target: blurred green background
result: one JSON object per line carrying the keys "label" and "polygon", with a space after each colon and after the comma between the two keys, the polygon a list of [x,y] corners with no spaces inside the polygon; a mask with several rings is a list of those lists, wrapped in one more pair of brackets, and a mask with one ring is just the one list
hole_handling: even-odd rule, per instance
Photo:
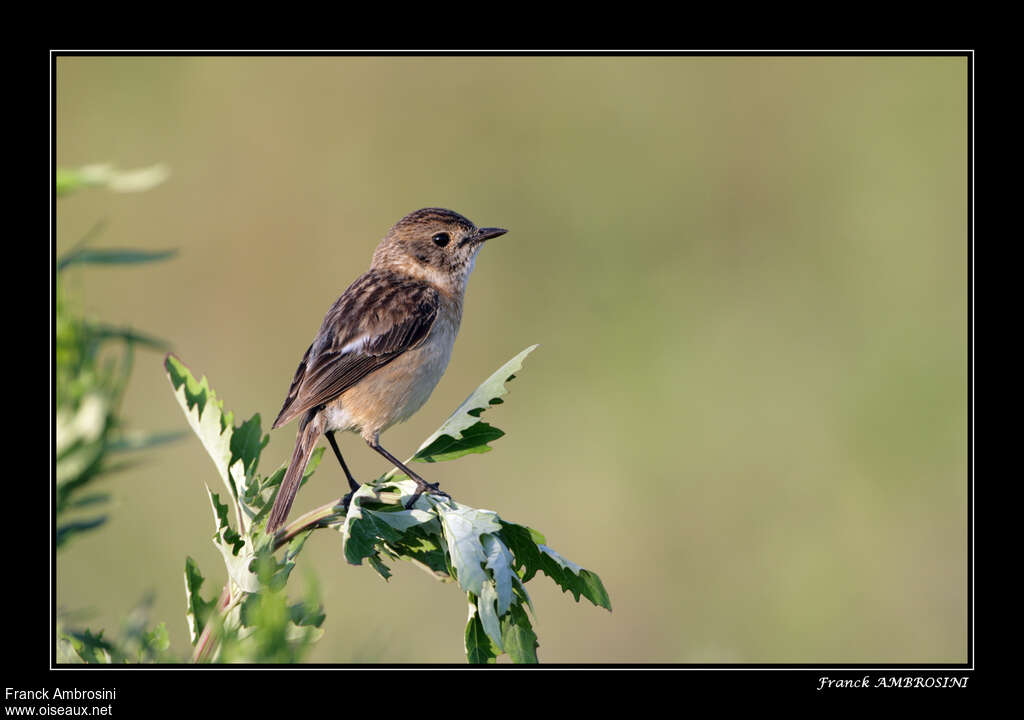
{"label": "blurred green background", "polygon": [[[56,60],[57,165],[111,162],[124,169],[167,163],[171,179],[144,194],[83,190],[57,203],[57,252],[64,252],[103,217],[109,223],[96,245],[181,250],[175,260],[133,268],[86,267],[68,271],[69,287],[92,315],[167,339],[241,419],[260,412],[267,429],[328,306],[368,264],[373,248],[391,224],[413,209],[440,205],[511,232],[484,248],[470,283],[465,317],[449,370],[423,411],[385,435],[385,446],[405,458],[491,372],[528,344],[541,343],[489,421],[507,432],[492,452],[425,468],[453,497],[543,531],[556,551],[602,575],[614,612],[576,604],[542,576],[530,584],[542,662],[964,662],[967,656],[967,59],[959,58],[430,57],[62,58]],[[147,589],[157,593],[153,619],[167,621],[174,651],[188,649],[182,574],[185,555],[196,557],[214,596],[225,578],[203,483],[220,483],[199,441],[191,437],[148,452],[145,464],[105,481],[117,500],[107,527],[80,538],[58,558],[57,605],[96,611],[87,624],[112,630]],[[313,535],[295,576],[312,567],[322,586],[326,633],[309,659],[324,662],[464,662],[465,597],[405,563],[387,584],[368,568],[346,565],[336,533]],[[131,427],[155,431],[187,429],[156,354],[140,350],[123,411]],[[329,455],[294,507],[299,513],[342,494],[345,480]],[[372,478],[388,467],[353,435],[340,442],[356,477]],[[273,432],[262,462],[269,469],[287,460],[295,424]]]}

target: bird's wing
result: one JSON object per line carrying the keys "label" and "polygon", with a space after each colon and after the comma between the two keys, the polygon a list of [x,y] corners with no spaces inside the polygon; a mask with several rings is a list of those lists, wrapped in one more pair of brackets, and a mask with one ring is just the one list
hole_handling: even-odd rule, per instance
{"label": "bird's wing", "polygon": [[298,367],[283,406],[272,428],[277,428],[305,412],[331,401],[367,375],[389,363],[425,339],[437,316],[441,297],[436,290],[422,282],[371,272],[357,280],[328,311],[317,337],[306,352]]}

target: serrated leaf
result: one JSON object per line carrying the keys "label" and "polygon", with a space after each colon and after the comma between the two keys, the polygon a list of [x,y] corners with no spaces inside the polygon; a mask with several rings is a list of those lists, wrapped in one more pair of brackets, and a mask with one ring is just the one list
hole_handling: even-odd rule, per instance
{"label": "serrated leaf", "polygon": [[477,598],[477,606],[480,619],[485,632],[500,652],[504,652],[502,645],[501,623],[496,608],[498,595],[493,582],[489,580],[485,580],[482,585],[480,594]]}
{"label": "serrated leaf", "polygon": [[526,356],[539,346],[534,345],[525,349],[506,363],[481,384],[451,415],[436,432],[425,440],[411,460],[419,462],[435,462],[454,459],[473,452],[486,452],[487,443],[503,435],[502,431],[479,420],[479,415],[493,404],[500,404],[500,398],[508,393],[506,384],[519,371]]}
{"label": "serrated leaf", "polygon": [[233,433],[233,413],[224,412],[222,404],[210,386],[205,376],[200,380],[196,380],[190,370],[174,354],[168,354],[165,359],[165,368],[176,398],[183,410],[189,423],[213,461],[226,487],[234,493],[233,484],[229,477],[229,466],[232,458],[231,447],[231,440]]}
{"label": "serrated leaf", "polygon": [[218,494],[213,492],[207,487],[208,494],[214,514],[214,519],[216,527],[215,542],[229,546],[231,554],[237,554],[246,542],[237,532],[230,527],[228,516],[229,509],[227,505],[221,502]]}
{"label": "serrated leaf", "polygon": [[191,643],[195,645],[216,602],[203,600],[199,592],[201,586],[205,580],[200,572],[196,563],[191,557],[187,557],[184,574],[186,591],[187,611],[186,617],[190,634]]}
{"label": "serrated leaf", "polygon": [[420,462],[441,462],[458,458],[471,453],[486,453],[492,450],[488,443],[501,437],[505,434],[502,430],[494,427],[485,422],[481,421],[463,430],[461,439],[456,439],[446,434],[440,436],[428,446],[419,451],[413,460]]}
{"label": "serrated leaf", "polygon": [[[349,508],[341,528],[343,553],[348,563],[359,566],[364,559],[377,556],[376,546],[379,542],[400,541],[404,533],[391,525],[385,517],[381,517],[387,513],[379,513],[364,507],[364,502],[371,503],[375,501],[377,491],[369,485],[362,485],[351,497]],[[382,563],[378,557],[373,563],[375,567]]]}
{"label": "serrated leaf", "polygon": [[81,658],[82,662],[90,664],[111,664],[118,653],[117,648],[103,638],[103,630],[94,635],[89,629],[80,632],[76,631],[68,632],[65,636],[69,641],[75,653]]}
{"label": "serrated leaf", "polygon": [[496,657],[501,652],[493,643],[485,631],[478,615],[475,602],[470,597],[469,606],[469,615],[465,632],[465,642],[467,661],[472,664],[492,664],[496,662]]}
{"label": "serrated leaf", "polygon": [[513,558],[507,547],[496,535],[486,534],[481,539],[483,548],[487,558],[485,567],[492,572],[496,594],[497,612],[499,616],[507,613],[512,603],[513,597],[513,578],[518,579],[512,568]]}
{"label": "serrated leaf", "polygon": [[247,475],[251,474],[258,465],[259,458],[262,450],[269,441],[269,434],[265,435],[261,433],[261,420],[258,413],[234,429],[230,441],[230,449],[232,457],[241,461],[244,471]]}
{"label": "serrated leaf", "polygon": [[578,603],[581,594],[596,606],[611,610],[610,599],[599,577],[594,573],[566,559],[550,548],[542,544],[537,547],[542,551],[540,569],[559,585],[565,591],[571,592]]}
{"label": "serrated leaf", "polygon": [[250,567],[254,556],[254,552],[247,539],[232,529],[228,523],[228,507],[219,501],[219,495],[207,489],[214,513],[214,517],[217,530],[213,537],[214,544],[221,553],[230,578],[239,588],[249,593],[257,592],[260,587],[259,579]]}
{"label": "serrated leaf", "polygon": [[477,596],[481,593],[483,583],[489,579],[481,565],[488,560],[480,541],[481,535],[498,532],[501,528],[496,514],[491,511],[475,509],[453,503],[454,509],[437,502],[434,506],[441,521],[450,560],[460,586],[465,591]]}
{"label": "serrated leaf", "polygon": [[523,582],[529,581],[541,567],[541,552],[538,546],[546,540],[542,535],[529,527],[501,520],[502,529],[498,534],[515,557],[515,564]]}
{"label": "serrated leaf", "polygon": [[502,618],[501,629],[504,648],[513,662],[521,664],[538,664],[537,649],[539,642],[526,613],[520,605],[513,605],[509,613]]}

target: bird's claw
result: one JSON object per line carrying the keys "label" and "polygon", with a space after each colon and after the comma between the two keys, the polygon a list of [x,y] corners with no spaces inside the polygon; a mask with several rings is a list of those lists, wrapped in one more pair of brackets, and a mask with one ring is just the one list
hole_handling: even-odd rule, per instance
{"label": "bird's claw", "polygon": [[406,504],[404,509],[411,510],[422,494],[427,493],[451,499],[449,494],[439,489],[439,482],[431,483],[424,482],[417,485],[417,490]]}

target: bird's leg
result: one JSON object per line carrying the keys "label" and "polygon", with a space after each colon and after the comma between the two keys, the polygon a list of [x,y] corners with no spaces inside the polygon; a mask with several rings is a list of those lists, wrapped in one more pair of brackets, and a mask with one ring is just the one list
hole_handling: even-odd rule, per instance
{"label": "bird's leg", "polygon": [[335,430],[324,432],[331,446],[338,461],[346,476],[349,486],[352,491],[358,490],[359,484],[353,477],[342,456],[334,435]]}
{"label": "bird's leg", "polygon": [[353,477],[343,458],[335,438],[333,430],[324,433],[327,438],[341,467],[345,474],[351,491],[344,496],[342,502],[344,507],[347,511],[353,493],[357,491],[359,487],[359,483]]}
{"label": "bird's leg", "polygon": [[446,493],[438,489],[439,483],[428,483],[421,477],[410,469],[381,446],[375,437],[373,440],[366,440],[369,446],[387,459],[410,478],[416,482],[417,486],[417,490],[412,497],[406,504],[406,509],[411,509],[415,503],[424,492],[427,492],[445,497],[451,497]]}

